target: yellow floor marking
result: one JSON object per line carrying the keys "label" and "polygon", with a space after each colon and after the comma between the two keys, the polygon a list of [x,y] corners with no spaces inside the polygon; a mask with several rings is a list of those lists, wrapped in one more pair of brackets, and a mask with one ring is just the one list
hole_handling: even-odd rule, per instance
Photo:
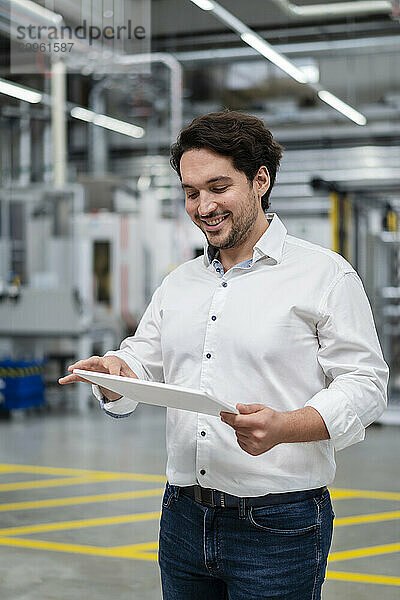
{"label": "yellow floor marking", "polygon": [[157,559],[157,553],[147,552],[142,552],[142,544],[134,545],[129,547],[114,548],[100,547],[78,544],[70,544],[28,539],[7,537],[0,537],[0,545],[6,546],[26,548],[38,550],[52,551],[99,556],[149,560],[153,561]]}
{"label": "yellow floor marking", "polygon": [[41,540],[36,540],[7,537],[0,537],[0,545],[28,548],[34,549],[55,551],[73,553],[86,554],[102,556],[111,556],[109,555],[117,556],[113,548],[108,548],[77,544],[71,544],[52,542]]}
{"label": "yellow floor marking", "polygon": [[337,527],[358,524],[367,523],[380,522],[388,520],[393,520],[400,519],[400,511],[389,511],[385,512],[375,513],[370,514],[345,517],[335,519],[334,523],[336,528]]}
{"label": "yellow floor marking", "polygon": [[[0,545],[105,556],[111,556],[145,560],[157,560],[157,542],[152,542],[112,548],[106,548],[75,544],[67,544],[37,540],[8,537],[11,533],[18,535],[33,533],[117,524],[159,518],[160,512],[152,512],[103,518],[34,525],[29,527],[19,527],[0,530]],[[0,484],[0,491],[11,491],[27,489],[35,489],[111,481],[121,481],[166,482],[165,476],[133,473],[123,473],[93,470],[4,463],[0,465],[0,474],[15,473],[29,473],[39,475],[57,476],[57,479],[40,480]],[[19,510],[109,501],[162,495],[163,489],[158,489],[72,497],[22,502],[6,503],[0,505],[0,511]],[[400,544],[388,544],[331,553],[329,562],[386,554],[400,551]],[[359,498],[400,501],[400,493],[339,488],[330,488],[331,495],[334,500]],[[400,585],[400,578],[368,574],[336,571],[328,571],[327,577],[331,579],[390,585]],[[390,520],[400,518],[400,510],[339,518],[335,520],[335,526],[341,526]]]}
{"label": "yellow floor marking", "polygon": [[387,576],[371,574],[359,573],[354,572],[332,571],[328,571],[326,575],[327,579],[351,582],[371,583],[374,584],[387,585],[400,586],[400,577]]}
{"label": "yellow floor marking", "polygon": [[40,466],[27,465],[5,464],[0,464],[0,473],[32,473],[46,475],[78,476],[95,474],[97,472],[80,469],[60,468],[56,468]]}
{"label": "yellow floor marking", "polygon": [[0,512],[6,512],[18,510],[23,510],[75,505],[81,504],[96,503],[122,500],[143,498],[159,496],[165,491],[163,487],[158,489],[150,489],[126,492],[98,494],[63,498],[41,500],[16,502],[12,503],[0,503]]}
{"label": "yellow floor marking", "polygon": [[[157,542],[148,542],[141,544],[108,548],[98,547],[76,544],[67,544],[38,540],[15,538],[0,537],[0,545],[6,546],[27,548],[32,549],[90,555],[109,557],[114,557],[138,560],[157,561],[157,552],[152,552],[149,550],[157,550],[158,546]],[[375,584],[400,586],[400,577],[395,577],[370,574],[327,570],[327,579],[351,582],[371,583]]]}
{"label": "yellow floor marking", "polygon": [[101,471],[97,470],[77,469],[54,467],[50,467],[31,465],[5,464],[0,464],[0,472],[9,473],[13,472],[17,473],[31,473],[48,475],[71,476],[88,476],[92,477],[105,476],[114,479],[153,482],[165,482],[166,480],[165,476],[161,475],[154,475],[134,473]]}
{"label": "yellow floor marking", "polygon": [[68,530],[118,524],[160,519],[160,511],[150,512],[116,516],[77,520],[57,522],[25,526],[12,527],[8,528],[0,529],[0,536],[23,535],[41,532]]}
{"label": "yellow floor marking", "polygon": [[152,550],[158,550],[158,542],[154,541],[152,542],[147,542],[136,544],[125,545],[112,548],[117,551],[126,549],[130,549],[143,551]]}
{"label": "yellow floor marking", "polygon": [[110,477],[105,477],[99,476],[95,478],[92,476],[86,476],[82,477],[71,477],[63,478],[34,480],[22,482],[7,483],[0,484],[0,492],[16,491],[20,490],[39,489],[50,487],[58,487],[84,484],[91,483],[105,482],[110,481]]}
{"label": "yellow floor marking", "polygon": [[330,488],[331,497],[335,500],[350,498],[363,498],[372,499],[389,500],[400,501],[400,493],[394,492],[390,492],[367,490],[344,489],[338,488]]}
{"label": "yellow floor marking", "polygon": [[[130,558],[136,560],[142,560],[153,561],[153,562],[157,561],[158,557],[158,553],[148,552],[143,552],[135,551],[135,552],[131,554],[133,555],[125,558]],[[121,555],[121,559],[125,557]]]}
{"label": "yellow floor marking", "polygon": [[344,551],[339,551],[331,553],[328,558],[328,562],[331,562],[358,558],[376,556],[384,554],[399,552],[400,550],[400,543],[394,543],[388,544],[355,549]]}
{"label": "yellow floor marking", "polygon": [[147,560],[157,560],[158,556],[158,542],[147,542],[147,543],[115,547],[112,549],[117,553],[119,557],[124,558],[130,558],[137,559],[139,558]]}

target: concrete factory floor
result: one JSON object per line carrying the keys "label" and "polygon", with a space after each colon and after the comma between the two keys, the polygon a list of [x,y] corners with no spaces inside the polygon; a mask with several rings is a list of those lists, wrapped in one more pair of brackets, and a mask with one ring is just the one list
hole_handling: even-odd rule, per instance
{"label": "concrete factory floor", "polygon": [[[111,419],[95,407],[83,415],[58,410],[36,415],[17,416],[10,422],[0,421],[0,597],[5,600],[107,600],[160,600],[160,579],[156,560],[159,512],[164,481],[165,455],[164,410],[140,405],[135,415],[127,419]],[[336,516],[334,539],[327,579],[323,589],[323,600],[394,600],[400,597],[400,515],[399,428],[374,425],[368,429],[366,441],[337,453],[338,470],[335,484],[331,488]]]}

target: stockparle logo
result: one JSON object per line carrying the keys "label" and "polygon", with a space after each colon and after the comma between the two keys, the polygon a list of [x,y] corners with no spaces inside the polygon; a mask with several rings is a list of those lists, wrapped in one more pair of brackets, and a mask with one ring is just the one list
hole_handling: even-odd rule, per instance
{"label": "stockparle logo", "polygon": [[[81,63],[85,57],[90,60],[91,50],[99,52],[106,51],[121,54],[138,54],[150,52],[151,0],[81,0],[72,7],[67,5],[64,0],[45,0],[34,3],[22,0],[10,4],[11,72],[18,73],[38,72],[47,69],[52,57],[56,54],[68,61],[79,55]],[[115,72],[115,65],[110,61],[110,72]],[[107,64],[103,63],[103,73],[107,68]]]}

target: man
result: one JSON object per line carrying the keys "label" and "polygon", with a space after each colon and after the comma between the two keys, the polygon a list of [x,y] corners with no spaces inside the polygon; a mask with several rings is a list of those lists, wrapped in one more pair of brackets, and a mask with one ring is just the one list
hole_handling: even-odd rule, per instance
{"label": "man", "polygon": [[[134,336],[124,340],[119,350],[78,362],[69,367],[95,370],[201,389],[222,400],[235,401],[240,415],[223,412],[219,418],[169,408],[167,416],[167,482],[160,525],[159,558],[164,599],[309,600],[320,599],[332,533],[333,511],[327,486],[335,476],[334,452],[363,439],[365,430],[385,409],[388,369],[380,349],[368,300],[356,271],[343,257],[329,250],[289,235],[276,213],[266,213],[282,150],[258,118],[227,111],[197,117],[181,134],[171,150],[171,164],[180,177],[186,197],[186,212],[206,236],[204,255],[182,264],[166,277],[155,292]],[[106,411],[115,416],[129,415],[137,404],[104,389],[95,391]],[[69,374],[61,383],[80,380]]]}

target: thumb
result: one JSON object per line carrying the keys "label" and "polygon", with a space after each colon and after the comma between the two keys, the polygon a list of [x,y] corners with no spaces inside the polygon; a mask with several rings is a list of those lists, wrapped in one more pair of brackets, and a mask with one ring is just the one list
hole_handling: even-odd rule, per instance
{"label": "thumb", "polygon": [[104,366],[107,368],[110,375],[115,375],[119,376],[121,371],[121,360],[117,357],[108,357],[104,359]]}
{"label": "thumb", "polygon": [[265,406],[261,404],[251,404],[247,405],[238,403],[236,406],[237,410],[239,410],[240,414],[249,414],[257,412],[265,408]]}

